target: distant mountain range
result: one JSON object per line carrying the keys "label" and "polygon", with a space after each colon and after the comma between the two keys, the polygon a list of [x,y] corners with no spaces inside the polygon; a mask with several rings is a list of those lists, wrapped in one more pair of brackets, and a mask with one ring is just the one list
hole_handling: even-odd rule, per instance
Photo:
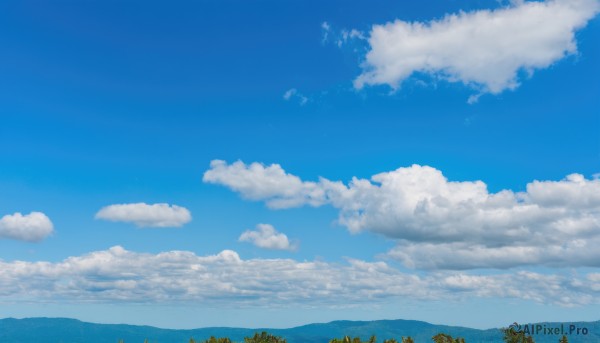
{"label": "distant mountain range", "polygon": [[[421,321],[407,320],[347,321],[335,321],[328,323],[312,324],[286,329],[255,329],[216,327],[185,330],[162,329],[154,327],[117,324],[95,324],[67,318],[35,318],[19,319],[8,318],[0,320],[0,343],[111,343],[123,339],[125,343],[143,343],[145,338],[151,343],[188,343],[191,337],[198,341],[211,337],[229,337],[235,342],[243,341],[244,337],[251,336],[256,332],[265,331],[286,338],[289,343],[326,343],[333,338],[346,336],[358,336],[366,340],[372,335],[376,335],[380,343],[383,339],[394,338],[400,341],[402,336],[411,336],[416,343],[432,342],[431,337],[442,332],[457,337],[464,337],[467,343],[502,342],[502,334],[499,329],[482,330],[463,327],[436,325]],[[593,322],[559,323],[537,323],[540,327],[553,328],[562,326],[568,331],[570,325],[587,329],[587,335],[569,335],[569,343],[588,342],[600,342],[600,321]],[[534,336],[536,343],[557,343],[561,335],[539,333]]]}

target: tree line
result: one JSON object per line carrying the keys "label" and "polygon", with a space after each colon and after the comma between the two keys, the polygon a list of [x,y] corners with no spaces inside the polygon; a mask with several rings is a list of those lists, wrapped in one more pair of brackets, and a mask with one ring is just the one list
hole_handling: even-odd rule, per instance
{"label": "tree line", "polygon": [[[535,343],[533,337],[523,332],[514,331],[511,327],[502,329],[503,335],[503,341],[506,343]],[[285,338],[273,335],[263,331],[263,332],[254,334],[254,336],[244,338],[244,343],[287,343]],[[333,338],[328,343],[376,343],[376,336],[372,335],[367,341],[363,341],[360,337],[355,337],[345,336],[341,338]],[[466,343],[465,339],[459,337],[455,338],[445,333],[438,333],[430,339],[435,343]],[[230,338],[224,337],[217,338],[212,336],[205,340],[201,340],[197,341],[190,337],[189,343],[233,343]],[[407,337],[401,337],[400,341],[394,338],[386,339],[382,343],[416,343],[410,336]],[[563,335],[558,341],[558,343],[568,343],[567,335]],[[126,343],[122,340],[119,340],[119,343]],[[147,339],[143,343],[150,343]]]}

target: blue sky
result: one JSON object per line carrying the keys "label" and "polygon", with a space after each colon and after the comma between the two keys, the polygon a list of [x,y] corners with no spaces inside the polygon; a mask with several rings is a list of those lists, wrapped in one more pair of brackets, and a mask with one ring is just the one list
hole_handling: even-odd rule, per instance
{"label": "blue sky", "polygon": [[402,318],[479,327],[503,326],[514,321],[599,320],[600,255],[593,248],[600,237],[600,99],[598,0],[512,1],[456,1],[438,2],[259,1],[177,2],[168,6],[157,1],[7,2],[0,5],[0,258],[0,317],[65,316],[100,322],[123,322],[171,327],[232,326],[285,326],[338,319]]}

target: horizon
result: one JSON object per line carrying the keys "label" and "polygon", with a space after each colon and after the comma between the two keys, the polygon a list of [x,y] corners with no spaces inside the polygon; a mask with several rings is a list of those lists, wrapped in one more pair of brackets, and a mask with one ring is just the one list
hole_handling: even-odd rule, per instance
{"label": "horizon", "polygon": [[502,327],[512,323],[600,321],[600,162],[600,18],[600,0],[467,0],[411,3],[388,0],[311,2],[266,0],[254,4],[239,0],[163,3],[156,1],[29,1],[0,3],[0,234],[0,317],[63,317],[98,323],[114,322],[176,328],[207,326],[288,328],[307,323],[394,318],[481,329]]}
{"label": "horizon", "polygon": [[[504,326],[484,328],[475,328],[466,326],[454,325],[449,325],[441,323],[433,323],[421,320],[405,319],[388,319],[366,320],[343,320],[343,319],[324,322],[310,322],[300,325],[288,327],[243,327],[221,326],[213,326],[186,328],[179,328],[161,327],[150,325],[121,323],[121,322],[110,323],[92,322],[80,320],[75,318],[61,317],[28,317],[22,318],[6,317],[4,318],[0,318],[0,320],[12,319],[17,320],[40,319],[46,319],[51,320],[55,319],[62,320],[72,320],[88,324],[107,325],[123,325],[141,327],[150,327],[165,330],[192,330],[218,328],[231,329],[266,330],[273,329],[280,330],[293,329],[305,326],[314,325],[324,325],[339,322],[366,323],[373,322],[391,322],[395,321],[416,322],[428,324],[435,326],[448,326],[458,328],[464,328],[478,330],[482,331],[498,329],[509,327],[511,323]],[[593,323],[600,322],[600,318],[599,320],[587,321],[579,321],[557,322],[553,321],[545,322],[529,322],[519,323],[522,325],[528,325],[540,323]]]}

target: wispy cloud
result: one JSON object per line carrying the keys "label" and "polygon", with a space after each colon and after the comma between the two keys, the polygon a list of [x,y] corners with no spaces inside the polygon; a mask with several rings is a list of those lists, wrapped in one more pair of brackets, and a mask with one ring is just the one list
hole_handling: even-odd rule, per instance
{"label": "wispy cloud", "polygon": [[368,37],[370,49],[362,66],[363,72],[353,83],[358,90],[366,85],[388,85],[394,89],[399,88],[402,82],[415,73],[423,73],[452,82],[461,82],[476,89],[479,94],[472,96],[468,102],[476,102],[481,93],[497,94],[507,89],[516,89],[519,85],[519,71],[525,71],[530,75],[536,70],[546,68],[565,57],[577,53],[575,33],[597,14],[600,4],[599,0],[550,0],[546,1],[513,1],[509,7],[492,10],[482,10],[448,15],[441,19],[428,22],[409,22],[398,20],[381,25],[374,25]]}
{"label": "wispy cloud", "polygon": [[280,209],[306,205],[315,206],[330,205],[339,210],[338,222],[352,232],[370,231],[396,240],[399,245],[388,254],[409,267],[435,269],[504,268],[524,265],[571,266],[600,266],[600,252],[596,247],[600,242],[600,178],[587,179],[579,174],[572,174],[560,181],[534,181],[528,184],[525,192],[504,191],[489,193],[483,181],[450,181],[438,170],[432,167],[416,165],[374,175],[369,179],[353,178],[349,184],[320,178],[317,182],[304,181],[275,164],[267,166],[257,163],[247,165],[240,161],[230,164],[219,160],[211,162],[211,167],[204,175],[204,181],[223,185],[249,199],[263,201],[271,208]]}
{"label": "wispy cloud", "polygon": [[323,22],[321,26],[322,30],[322,43],[332,43],[340,48],[348,43],[357,40],[366,41],[367,38],[364,32],[354,29],[349,29],[334,30],[328,22]]}
{"label": "wispy cloud", "polygon": [[479,275],[464,273],[434,273],[427,275],[416,275],[402,272],[383,262],[369,262],[350,259],[345,264],[336,264],[319,261],[297,261],[290,259],[242,259],[235,251],[225,250],[216,255],[200,256],[188,251],[169,251],[156,254],[138,253],[116,246],[107,250],[94,252],[81,256],[70,257],[60,262],[0,262],[0,300],[9,299],[13,302],[28,301],[135,303],[197,303],[236,307],[269,306],[347,306],[366,303],[375,304],[387,302],[395,298],[409,298],[415,300],[449,300],[475,297],[488,298],[515,298],[569,306],[574,306],[598,303],[600,290],[597,286],[600,274],[592,273],[579,275],[545,274],[529,272],[519,272],[511,274]]}
{"label": "wispy cloud", "polygon": [[330,33],[331,27],[328,22],[324,21],[326,22],[322,22],[321,26],[322,32],[322,43],[324,43],[328,42]]}
{"label": "wispy cloud", "polygon": [[32,212],[26,215],[17,212],[11,215],[4,215],[0,220],[0,238],[19,240],[33,242],[41,241],[53,233],[53,225],[49,218],[44,213],[38,212]]}
{"label": "wispy cloud", "polygon": [[267,249],[278,250],[286,250],[293,251],[297,249],[297,244],[291,244],[286,234],[278,232],[271,224],[258,224],[255,231],[249,230],[245,231],[239,238],[239,241],[251,243],[258,247]]}
{"label": "wispy cloud", "polygon": [[291,88],[285,92],[283,96],[284,100],[289,101],[293,99],[296,99],[301,106],[302,106],[308,103],[309,99],[305,96],[297,91],[297,89],[293,88]]}
{"label": "wispy cloud", "polygon": [[171,205],[164,203],[151,204],[141,203],[132,203],[128,204],[117,204],[106,206],[99,210],[95,216],[96,219],[100,219],[118,222],[128,222],[133,223],[139,227],[179,227],[191,221],[191,214],[186,208],[175,205]]}

